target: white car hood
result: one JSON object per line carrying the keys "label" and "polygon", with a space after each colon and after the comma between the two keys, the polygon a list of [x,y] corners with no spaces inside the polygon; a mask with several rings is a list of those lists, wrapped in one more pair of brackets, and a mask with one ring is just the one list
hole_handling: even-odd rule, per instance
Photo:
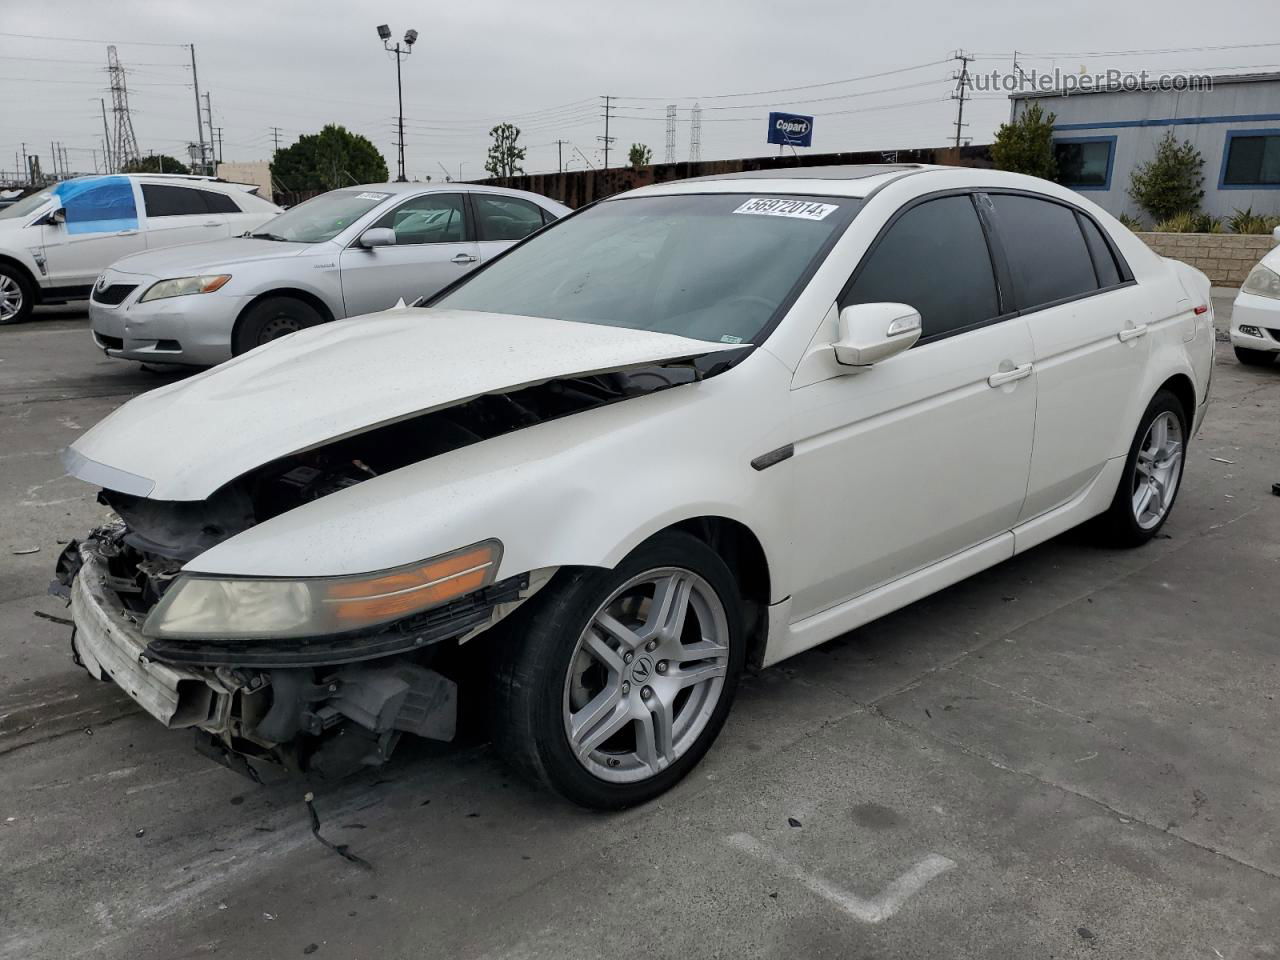
{"label": "white car hood", "polygon": [[553,379],[623,369],[737,348],[666,334],[559,320],[462,311],[403,308],[315,327],[272,342],[192,378],[145,393],[122,406],[78,439],[65,456],[69,473],[96,485],[158,500],[200,500],[254,467],[366,429],[458,403],[483,394],[507,391]]}
{"label": "white car hood", "polygon": [[334,252],[328,243],[315,244],[273,241],[243,237],[233,237],[217,240],[163,247],[126,256],[112,264],[113,272],[144,275],[164,279],[196,275],[216,269],[231,268],[240,263],[266,261],[307,253]]}

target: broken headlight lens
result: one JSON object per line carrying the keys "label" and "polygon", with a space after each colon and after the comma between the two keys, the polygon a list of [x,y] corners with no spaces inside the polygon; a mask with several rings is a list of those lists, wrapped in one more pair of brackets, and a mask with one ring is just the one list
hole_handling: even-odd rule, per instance
{"label": "broken headlight lens", "polygon": [[494,582],[502,550],[500,541],[488,540],[430,560],[374,574],[294,580],[286,579],[220,578],[184,574],[170,588],[146,619],[142,633],[150,637],[172,639],[300,638],[344,633],[382,625],[442,605]]}
{"label": "broken headlight lens", "polygon": [[1280,298],[1280,274],[1259,263],[1251,271],[1242,286],[1242,291],[1254,295],[1272,298]]}
{"label": "broken headlight lens", "polygon": [[140,302],[197,294],[212,293],[219,289],[231,279],[231,275],[202,275],[160,281],[152,285],[141,297]]}

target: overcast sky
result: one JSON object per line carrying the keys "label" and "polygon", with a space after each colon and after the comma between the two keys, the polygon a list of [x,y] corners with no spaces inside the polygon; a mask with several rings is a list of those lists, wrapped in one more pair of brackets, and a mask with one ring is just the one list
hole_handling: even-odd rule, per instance
{"label": "overcast sky", "polygon": [[[47,0],[40,4],[0,3],[0,169],[11,169],[22,141],[48,165],[51,139],[65,143],[73,169],[90,172],[104,132],[98,98],[106,96],[106,44],[113,41],[128,72],[129,100],[139,148],[182,157],[197,129],[188,44],[194,43],[201,91],[212,95],[214,125],[223,127],[225,161],[270,159],[273,125],[282,129],[282,145],[333,121],[370,136],[395,172],[395,65],[376,37],[376,25],[387,22],[397,38],[412,26],[421,37],[403,66],[408,176],[480,176],[492,124],[508,119],[522,127],[528,173],[557,169],[556,139],[563,139],[566,166],[599,165],[603,93],[617,97],[617,118],[610,124],[619,163],[633,141],[649,145],[657,162],[665,157],[665,104],[678,104],[676,160],[689,159],[690,106],[702,102],[702,159],[766,155],[765,116],[771,108],[815,115],[814,152],[942,145],[954,137],[953,62],[946,59],[958,48],[980,55],[972,69],[1007,71],[1016,48],[1024,68],[1215,70],[1280,68],[1280,45],[1257,29],[1267,7],[1259,0],[1168,0],[1158,6],[1130,0],[1085,0],[1072,5],[924,0],[879,8],[841,0],[603,3],[598,0],[488,0],[482,3],[338,2],[331,0],[225,0],[198,4],[176,0]],[[986,96],[966,106],[966,137],[985,143],[1009,111],[1004,96]],[[1174,50],[1179,52],[1097,57],[1100,52]]]}

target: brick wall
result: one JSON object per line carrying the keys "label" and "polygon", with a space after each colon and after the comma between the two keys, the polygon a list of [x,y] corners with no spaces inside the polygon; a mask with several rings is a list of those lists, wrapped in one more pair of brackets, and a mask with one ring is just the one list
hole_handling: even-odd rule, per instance
{"label": "brick wall", "polygon": [[1276,244],[1271,235],[1205,234],[1139,232],[1135,234],[1158,254],[1186,262],[1204,272],[1214,285],[1239,287],[1251,269]]}

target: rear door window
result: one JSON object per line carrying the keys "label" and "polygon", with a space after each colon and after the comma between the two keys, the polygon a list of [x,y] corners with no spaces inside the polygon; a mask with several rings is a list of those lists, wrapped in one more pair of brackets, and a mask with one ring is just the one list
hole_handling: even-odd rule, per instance
{"label": "rear door window", "polygon": [[480,241],[512,241],[522,239],[543,226],[544,221],[541,208],[531,202],[517,198],[480,194],[472,194]]}
{"label": "rear door window", "polygon": [[994,194],[989,195],[996,213],[996,226],[1009,263],[1020,309],[1030,309],[1095,291],[1099,286],[1089,249],[1073,209],[1063,204],[1024,195]]}
{"label": "rear door window", "polygon": [[142,188],[144,203],[148,217],[160,217],[202,215],[209,213],[209,208],[204,199],[205,191],[184,187],[143,183]]}
{"label": "rear door window", "polygon": [[922,315],[922,340],[935,338],[988,322],[1001,314],[994,271],[983,229],[970,196],[964,195],[941,197],[910,208],[888,227],[863,260],[842,305],[881,302],[901,302],[913,307]]}

